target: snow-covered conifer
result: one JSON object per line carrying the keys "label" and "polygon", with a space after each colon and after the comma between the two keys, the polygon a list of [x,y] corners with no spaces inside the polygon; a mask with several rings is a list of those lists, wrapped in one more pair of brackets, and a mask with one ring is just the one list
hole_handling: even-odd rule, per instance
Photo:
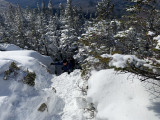
{"label": "snow-covered conifer", "polygon": [[52,15],[53,15],[53,5],[52,0],[50,0],[48,4],[49,13]]}
{"label": "snow-covered conifer", "polygon": [[98,2],[97,9],[98,18],[100,19],[104,19],[104,20],[108,19],[112,19],[113,18],[114,4],[111,3],[111,0],[103,0],[100,2]]}

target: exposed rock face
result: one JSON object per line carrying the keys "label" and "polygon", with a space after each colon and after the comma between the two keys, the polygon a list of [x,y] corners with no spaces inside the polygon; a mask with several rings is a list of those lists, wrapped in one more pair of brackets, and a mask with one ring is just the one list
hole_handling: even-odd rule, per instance
{"label": "exposed rock face", "polygon": [[44,103],[42,103],[40,107],[39,106],[38,111],[43,112],[46,110],[48,111],[47,105]]}

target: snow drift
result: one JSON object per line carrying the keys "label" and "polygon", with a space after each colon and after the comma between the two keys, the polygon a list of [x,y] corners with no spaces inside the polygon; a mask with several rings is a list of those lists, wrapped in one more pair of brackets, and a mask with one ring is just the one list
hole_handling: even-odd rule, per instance
{"label": "snow drift", "polygon": [[116,74],[116,73],[113,69],[110,69],[106,70],[102,70],[98,72],[92,72],[92,76],[89,80],[89,88],[87,98],[88,96],[88,101],[92,102],[95,106],[98,112],[97,112],[95,120],[159,120],[160,118],[160,114],[159,103],[160,101],[152,99],[153,95],[152,97],[147,90],[138,79],[133,79],[133,75],[129,77],[130,74]]}
{"label": "snow drift", "polygon": [[[80,71],[76,70],[69,75],[66,73],[61,74],[63,75],[57,76],[53,75],[49,73],[50,69],[49,70],[49,66],[52,61],[51,57],[44,56],[34,51],[30,50],[23,50],[14,45],[5,44],[0,46],[3,51],[0,51],[0,120],[84,120],[83,113],[83,109],[80,109],[78,105],[80,104],[76,100],[82,97],[81,92],[78,88],[77,84],[81,81]],[[27,71],[35,72],[36,76],[35,82],[35,86],[33,87],[23,83],[22,81],[24,73],[22,72]],[[3,80],[4,74],[6,70],[8,70],[12,62],[16,63],[16,65],[20,68],[18,76],[11,75],[7,80]],[[41,109],[45,110],[42,113]]]}
{"label": "snow drift", "polygon": [[[3,120],[38,120],[36,119],[43,120],[49,120],[53,119],[60,120],[61,117],[60,112],[62,112],[64,105],[64,103],[62,99],[55,95],[54,91],[51,88],[51,80],[53,77],[52,75],[48,73],[47,69],[49,69],[47,67],[52,61],[50,57],[43,56],[36,52],[31,50],[22,50],[16,46],[12,45],[4,45],[0,47],[2,48],[3,47],[5,51],[0,51],[0,104],[0,119]],[[24,71],[28,70],[36,73],[35,86],[33,87],[27,85],[18,80],[20,79],[16,77],[9,78],[8,80],[3,80],[4,73],[9,67],[12,62],[15,62],[20,69]],[[47,106],[47,111],[42,112],[38,111],[38,108],[42,105],[40,104],[45,103]]]}
{"label": "snow drift", "polygon": [[[85,115],[83,110],[87,108],[92,102],[96,109],[95,120],[160,120],[160,100],[156,99],[152,96],[138,79],[129,74],[118,74],[112,69],[103,70],[99,71],[93,71],[91,76],[88,82],[88,91],[87,100],[89,103],[87,103],[84,95],[83,97],[82,92],[78,85],[82,88],[84,84],[81,76],[81,72],[78,70],[76,70],[70,74],[64,73],[59,76],[55,76],[49,73],[49,66],[52,61],[50,57],[43,56],[36,52],[31,50],[23,50],[13,45],[8,45],[8,47],[2,45],[1,48],[5,48],[4,51],[0,51],[0,120],[85,120],[88,116]],[[145,62],[138,59],[134,56],[126,55],[128,56],[116,54],[112,56],[106,54],[101,57],[110,57],[114,58],[110,62],[110,66],[122,67],[123,68],[127,65],[126,62],[128,60],[138,60],[137,65],[141,64],[145,64]],[[4,72],[9,69],[9,67],[12,62],[15,62],[18,67],[20,68],[21,72],[19,77],[11,77],[7,80],[3,80]],[[36,73],[35,86],[33,87],[27,85],[20,81],[23,76],[23,71],[27,70]],[[44,104],[48,107],[43,111],[44,112],[39,111],[40,106]],[[9,48],[9,46],[13,46]]]}

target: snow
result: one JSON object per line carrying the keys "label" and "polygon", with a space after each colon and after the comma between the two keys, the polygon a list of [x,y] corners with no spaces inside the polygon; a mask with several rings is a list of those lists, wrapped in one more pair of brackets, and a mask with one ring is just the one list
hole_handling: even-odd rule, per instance
{"label": "snow", "polygon": [[160,40],[160,35],[157,35],[159,36],[152,38],[155,40]]}
{"label": "snow", "polygon": [[102,54],[101,57],[104,58],[108,58],[112,56],[108,54],[107,54]]}
{"label": "snow", "polygon": [[[48,57],[43,56],[38,53],[34,51],[28,50],[22,50],[17,47],[17,46],[12,45],[2,46],[7,50],[11,50],[9,51],[1,51],[0,54],[0,67],[2,68],[0,71],[0,119],[3,120],[8,120],[12,119],[17,120],[28,120],[33,119],[31,120],[42,119],[40,120],[47,119],[51,119],[56,118],[56,119],[60,118],[60,116],[59,112],[62,111],[63,107],[61,107],[61,98],[57,97],[54,92],[50,90],[51,82],[52,75],[47,72],[47,66],[51,61],[52,60]],[[25,70],[34,71],[36,74],[35,87],[31,87],[21,82],[19,82],[19,77],[11,78],[10,77],[7,81],[3,80],[4,72],[5,71],[9,69],[10,63],[14,61],[20,69]],[[46,112],[42,113],[37,110],[38,108],[44,101],[47,104],[48,108],[48,112]],[[50,100],[47,99],[52,99],[52,103]],[[53,108],[58,108],[56,109]]]}
{"label": "snow", "polygon": [[52,84],[54,88],[55,88],[57,93],[59,97],[63,99],[65,103],[64,112],[64,114],[62,116],[62,120],[85,120],[85,118],[83,116],[83,110],[81,106],[79,105],[83,102],[77,100],[82,100],[83,98],[82,94],[78,86],[81,82],[82,81],[80,72],[81,71],[77,70],[75,71],[69,75],[66,73],[64,73],[60,76],[58,76],[53,79],[52,80],[53,84]]}
{"label": "snow", "polygon": [[114,66],[118,68],[125,68],[127,66],[127,62],[133,63],[131,62],[137,61],[136,66],[139,66],[145,63],[143,60],[139,60],[136,56],[132,55],[127,55],[115,54],[112,56],[112,60],[109,64],[110,66]]}
{"label": "snow", "polygon": [[157,44],[156,49],[160,49],[160,35],[158,35],[158,36],[153,38],[153,40],[157,40],[158,43]]}
{"label": "snow", "polygon": [[[112,69],[103,70],[99,71],[93,71],[88,81],[87,101],[86,97],[82,91],[82,87],[87,88],[86,81],[82,80],[80,70],[74,70],[71,74],[64,73],[58,76],[49,73],[54,71],[54,67],[52,68],[49,66],[52,61],[51,57],[44,56],[32,50],[23,50],[13,45],[4,45],[0,44],[1,48],[5,48],[5,51],[0,51],[0,120],[84,120],[89,117],[87,116],[93,114],[86,112],[87,108],[91,108],[91,102],[96,109],[95,114],[95,120],[159,120],[160,118],[159,99],[151,99],[154,97],[146,90],[149,90],[151,86],[147,87],[142,84],[139,80],[128,73],[126,74],[118,74]],[[136,56],[130,55],[126,55],[116,54],[112,55],[104,54],[100,56],[106,58],[111,58],[109,65],[123,68],[127,66],[127,62],[136,62],[137,66],[146,64],[146,62],[137,58]],[[36,73],[35,86],[33,87],[23,83],[22,80],[24,76],[24,71],[28,70]],[[3,80],[4,72],[9,69],[10,64],[14,61],[20,69],[18,76],[14,77],[14,75],[8,77],[8,80]],[[42,112],[38,111],[39,108],[44,102],[48,108]],[[89,57],[88,60],[91,62],[95,62],[93,57]]]}
{"label": "snow", "polygon": [[129,65],[126,63],[130,62],[128,63],[133,63],[134,61],[134,63],[137,67],[142,65],[146,65],[146,62],[143,60],[138,59],[135,55],[127,55],[117,54],[111,55],[107,54],[103,54],[102,56],[101,54],[101,57],[106,58],[111,58],[111,62],[110,60],[109,65],[110,67],[123,68],[127,67]]}
{"label": "snow", "polygon": [[[52,61],[51,57],[44,56],[34,51],[30,50],[26,50],[18,49],[18,47],[13,45],[2,45],[1,43],[1,47],[6,48],[4,49],[8,51],[0,51],[0,108],[0,120],[73,120],[83,120],[82,109],[79,108],[77,98],[82,98],[81,91],[79,90],[77,85],[81,78],[80,75],[80,71],[75,71],[69,75],[65,73],[60,76],[56,76],[49,73],[48,70],[53,71],[49,66]],[[23,72],[28,70],[36,73],[35,85],[36,86],[32,87],[20,81],[25,77]],[[3,80],[4,72],[9,69],[10,64],[14,61],[20,69],[18,72],[18,76],[11,75],[7,80]],[[47,105],[47,109],[43,112],[38,111],[39,107],[44,103]],[[53,86],[56,90],[56,94],[53,88]]]}
{"label": "snow", "polygon": [[97,62],[99,62],[99,60],[95,58],[90,56],[90,57],[87,58],[86,61],[94,63]]}
{"label": "snow", "polygon": [[152,36],[156,35],[155,34],[154,32],[150,31],[149,30],[147,35]]}
{"label": "snow", "polygon": [[21,48],[13,44],[0,44],[0,50],[8,51],[19,50],[23,50]]}
{"label": "snow", "polygon": [[126,11],[133,12],[137,9],[134,7],[131,8],[127,8]]}
{"label": "snow", "polygon": [[117,37],[120,38],[126,37],[128,35],[130,35],[128,34],[134,30],[135,29],[131,27],[127,30],[118,32],[114,37],[117,38]]}
{"label": "snow", "polygon": [[148,91],[143,87],[141,82],[137,79],[133,79],[133,76],[127,77],[131,74],[116,74],[116,73],[113,69],[110,69],[106,70],[102,70],[98,72],[94,71],[91,76],[88,83],[89,84],[89,88],[87,97],[89,102],[94,103],[95,107],[98,111],[96,115],[95,120],[159,120],[160,118],[160,110],[156,105],[158,106],[160,101],[155,102],[155,101],[150,98],[152,98]]}

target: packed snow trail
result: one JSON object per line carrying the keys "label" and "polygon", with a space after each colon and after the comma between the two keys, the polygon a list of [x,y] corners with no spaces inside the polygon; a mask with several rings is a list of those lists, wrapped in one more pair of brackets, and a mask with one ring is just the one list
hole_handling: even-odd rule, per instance
{"label": "packed snow trail", "polygon": [[78,84],[82,81],[81,79],[80,72],[79,70],[75,70],[75,71],[69,74],[65,73],[62,74],[62,75],[54,77],[52,80],[53,83],[52,86],[53,87],[56,89],[56,93],[58,96],[59,97],[64,100],[65,106],[63,110],[62,116],[62,120],[84,120],[83,115],[83,109],[80,109],[79,103],[80,104],[82,104],[77,102],[80,100],[77,100],[82,98],[82,95],[80,89],[78,88]]}

